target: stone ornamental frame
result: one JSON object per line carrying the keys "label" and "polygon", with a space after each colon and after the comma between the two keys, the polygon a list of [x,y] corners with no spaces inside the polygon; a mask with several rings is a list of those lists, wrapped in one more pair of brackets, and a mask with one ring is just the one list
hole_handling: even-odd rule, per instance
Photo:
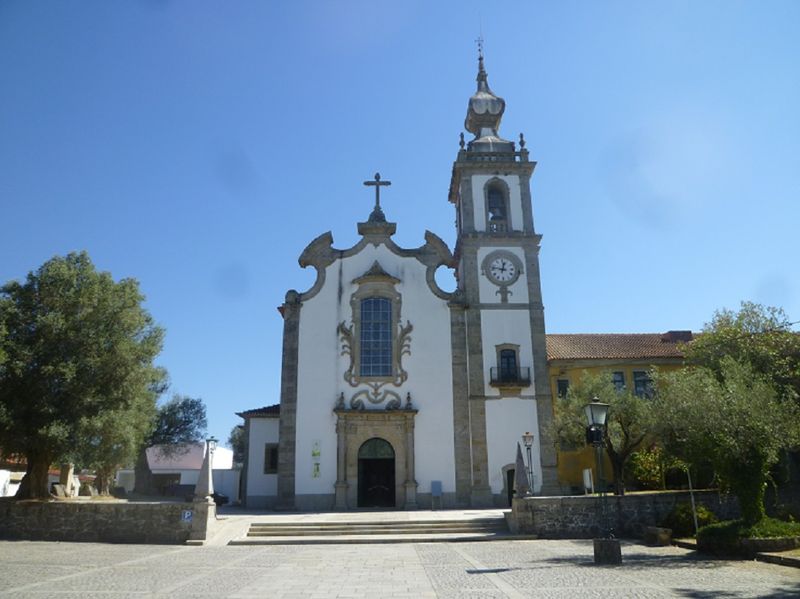
{"label": "stone ornamental frame", "polygon": [[[375,261],[368,272],[352,281],[360,287],[351,295],[352,324],[347,326],[345,322],[340,323],[337,328],[342,344],[341,354],[350,356],[349,365],[343,376],[345,381],[354,388],[364,385],[370,388],[356,391],[349,400],[349,407],[353,409],[365,409],[364,399],[376,405],[386,402],[386,410],[392,410],[401,408],[401,397],[396,391],[384,388],[388,384],[399,388],[409,377],[402,365],[402,357],[410,354],[411,333],[413,326],[408,320],[404,326],[401,321],[402,296],[394,287],[401,281],[390,275]],[[386,376],[366,376],[360,374],[361,340],[361,300],[373,297],[388,299],[392,307],[392,359],[391,374]]]}
{"label": "stone ornamental frame", "polygon": [[395,453],[395,509],[417,509],[416,495],[418,485],[415,477],[414,432],[416,409],[408,409],[388,411],[378,410],[349,410],[338,408],[333,411],[337,417],[336,429],[337,437],[337,479],[335,485],[335,510],[356,509],[358,504],[358,453],[361,446],[368,440],[376,437],[387,441],[392,447]]}

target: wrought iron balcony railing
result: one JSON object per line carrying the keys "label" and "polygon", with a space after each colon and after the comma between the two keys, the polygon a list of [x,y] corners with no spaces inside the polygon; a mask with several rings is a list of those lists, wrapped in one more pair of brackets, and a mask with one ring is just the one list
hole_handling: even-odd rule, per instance
{"label": "wrought iron balcony railing", "polygon": [[506,368],[490,367],[490,385],[498,387],[524,387],[531,385],[530,373],[530,369],[526,367],[524,368]]}

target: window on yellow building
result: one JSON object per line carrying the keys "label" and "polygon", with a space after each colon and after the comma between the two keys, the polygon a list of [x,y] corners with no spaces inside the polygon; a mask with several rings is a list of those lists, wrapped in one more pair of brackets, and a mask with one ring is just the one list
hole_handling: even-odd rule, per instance
{"label": "window on yellow building", "polygon": [[640,397],[644,397],[648,398],[652,397],[652,381],[647,371],[633,371],[634,389],[634,394]]}
{"label": "window on yellow building", "polygon": [[619,392],[623,391],[625,388],[625,377],[624,372],[620,371],[616,371],[612,373],[612,381],[616,390]]}
{"label": "window on yellow building", "polygon": [[567,395],[569,387],[569,380],[565,379],[557,379],[557,396],[560,398],[565,398]]}

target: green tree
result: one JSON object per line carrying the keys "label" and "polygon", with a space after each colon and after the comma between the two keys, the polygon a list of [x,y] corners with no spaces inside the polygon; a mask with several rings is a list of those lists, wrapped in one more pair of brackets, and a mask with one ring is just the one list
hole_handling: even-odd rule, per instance
{"label": "green tree", "polygon": [[743,517],[748,524],[757,522],[765,516],[764,497],[770,468],[777,463],[782,450],[797,447],[800,442],[800,408],[792,398],[779,395],[769,380],[755,372],[750,365],[729,357],[720,359],[718,372],[706,367],[693,367],[657,376],[657,396],[655,402],[661,436],[669,451],[682,457],[691,464],[700,465],[706,460],[710,461],[720,479],[739,499]]}
{"label": "green tree", "polygon": [[138,395],[127,405],[105,411],[96,417],[83,422],[78,436],[82,441],[74,453],[72,461],[96,472],[95,485],[100,495],[109,495],[116,470],[121,466],[132,463],[136,458],[144,439],[150,434],[156,411],[156,400],[160,390],[156,388],[154,383],[153,388]]}
{"label": "green tree", "polygon": [[722,362],[727,358],[732,358],[738,362],[749,364],[754,372],[768,379],[780,395],[792,394],[800,396],[800,335],[790,329],[792,324],[782,309],[743,301],[738,312],[726,309],[715,312],[711,321],[704,326],[702,333],[686,346],[687,363],[711,369],[720,381],[722,380]]}
{"label": "green tree", "polygon": [[228,438],[227,444],[233,451],[233,462],[239,464],[243,464],[244,462],[246,447],[245,430],[243,425],[237,425],[232,428]]}
{"label": "green tree", "polygon": [[571,445],[585,445],[587,424],[584,407],[594,396],[610,405],[604,440],[604,447],[612,467],[616,493],[624,496],[625,491],[624,470],[632,454],[642,447],[652,427],[653,417],[652,402],[647,398],[638,396],[626,389],[616,390],[610,374],[594,375],[584,372],[578,384],[570,387],[566,397],[558,402],[555,410],[552,434],[558,442]]}
{"label": "green tree", "polygon": [[152,491],[152,477],[146,455],[146,448],[158,445],[162,455],[168,456],[185,452],[189,444],[204,440],[207,426],[206,410],[202,399],[175,394],[170,400],[158,407],[153,419],[150,423],[148,435],[140,446],[135,468],[135,492],[149,495]]}
{"label": "green tree", "polygon": [[17,494],[18,498],[48,497],[47,479],[49,467],[54,461],[70,454],[84,442],[81,436],[87,425],[108,412],[128,408],[148,393],[161,372],[152,363],[162,347],[163,331],[142,306],[143,297],[135,280],[126,278],[116,283],[109,273],[96,270],[86,252],[53,258],[28,275],[24,283],[12,281],[0,288],[0,322],[6,331],[0,342],[6,361],[0,368],[0,443],[7,452],[25,455],[27,462],[27,471]]}

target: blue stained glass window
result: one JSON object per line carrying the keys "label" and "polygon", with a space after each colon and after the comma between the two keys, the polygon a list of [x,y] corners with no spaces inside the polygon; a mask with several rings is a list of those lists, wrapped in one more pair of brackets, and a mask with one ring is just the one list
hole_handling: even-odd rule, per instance
{"label": "blue stained glass window", "polygon": [[392,304],[389,299],[377,297],[361,300],[360,365],[360,376],[392,376]]}

